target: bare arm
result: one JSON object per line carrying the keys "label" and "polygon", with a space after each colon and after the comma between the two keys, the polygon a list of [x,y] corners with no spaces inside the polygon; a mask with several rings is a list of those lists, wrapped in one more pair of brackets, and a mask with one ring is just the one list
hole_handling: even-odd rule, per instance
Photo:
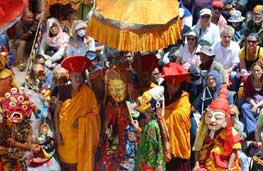
{"label": "bare arm", "polygon": [[195,167],[194,165],[193,171],[199,171],[200,167],[199,163],[200,155],[200,151],[194,151]]}
{"label": "bare arm", "polygon": [[63,144],[63,141],[61,133],[60,135],[59,124],[59,113],[61,106],[62,102],[60,101],[59,100],[59,96],[58,96],[55,101],[56,101],[55,113],[54,114],[55,127],[57,140],[58,144]]}
{"label": "bare arm", "polygon": [[257,125],[255,132],[255,141],[257,142],[261,142],[261,134],[262,126]]}
{"label": "bare arm", "polygon": [[233,152],[230,157],[229,160],[228,165],[228,169],[229,167],[230,169],[233,164],[236,157],[236,152]]}

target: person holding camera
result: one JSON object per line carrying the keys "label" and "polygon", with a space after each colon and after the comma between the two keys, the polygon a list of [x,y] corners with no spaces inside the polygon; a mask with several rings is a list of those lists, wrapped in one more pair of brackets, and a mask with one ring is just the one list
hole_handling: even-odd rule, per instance
{"label": "person holding camera", "polygon": [[[197,111],[202,115],[204,111],[211,102],[218,97],[218,94],[222,87],[222,83],[221,78],[219,72],[215,70],[211,70],[207,75],[205,79],[205,84],[203,88],[203,92],[202,90],[194,101],[192,105],[192,111],[195,112]],[[230,103],[234,102],[233,101],[229,95],[228,93],[228,102]]]}
{"label": "person holding camera", "polygon": [[22,18],[15,26],[15,34],[14,47],[16,48],[16,52],[15,63],[19,65],[18,66],[20,70],[24,70],[26,66],[26,62],[28,58],[29,54],[26,52],[30,52],[29,50],[27,51],[27,49],[31,48],[33,43],[34,38],[37,28],[37,22],[34,17],[34,15],[30,10],[26,10],[22,17]]}

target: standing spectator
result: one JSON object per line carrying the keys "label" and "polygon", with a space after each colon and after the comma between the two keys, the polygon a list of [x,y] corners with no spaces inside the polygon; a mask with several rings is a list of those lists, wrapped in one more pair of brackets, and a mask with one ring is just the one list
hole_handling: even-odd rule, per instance
{"label": "standing spectator", "polygon": [[244,84],[244,94],[245,102],[242,104],[241,109],[242,116],[244,121],[245,129],[246,132],[248,136],[248,138],[253,138],[256,128],[256,126],[259,114],[259,110],[262,108],[263,104],[263,67],[260,63],[256,62],[251,67],[251,73],[245,81]]}
{"label": "standing spectator", "polygon": [[232,27],[233,27],[235,31],[233,36],[232,39],[234,41],[240,44],[241,44],[241,42],[244,38],[244,26],[243,22],[244,18],[241,14],[241,12],[237,10],[234,10],[230,12],[230,18],[228,19],[228,23],[229,21]]}
{"label": "standing spectator", "polygon": [[34,14],[31,11],[27,10],[23,15],[21,20],[16,24],[15,29],[16,33],[16,37],[14,43],[14,48],[17,50],[15,54],[16,54],[15,57],[16,64],[18,64],[20,70],[24,70],[26,66],[26,64],[29,54],[30,50],[29,50],[32,46],[32,45],[34,38],[35,33],[37,28],[37,23],[34,18]]}
{"label": "standing spectator", "polygon": [[[215,60],[223,65],[225,71],[226,81],[228,82],[230,78],[232,82],[233,85],[234,83],[235,90],[237,90],[238,86],[236,82],[236,72],[233,71],[234,67],[235,69],[239,63],[239,54],[240,48],[238,44],[236,42],[232,41],[232,38],[234,33],[234,29],[230,26],[227,26],[222,30],[221,35],[221,41],[220,41],[216,43],[212,46],[213,53],[215,54]],[[230,76],[231,74],[231,78]]]}
{"label": "standing spectator", "polygon": [[200,21],[194,26],[193,27],[194,31],[196,32],[200,42],[200,40],[202,40],[207,42],[206,45],[210,45],[210,46],[214,44],[215,43],[220,40],[220,34],[219,27],[215,25],[215,24],[211,22],[211,19],[212,13],[210,9],[205,8],[200,11]]}
{"label": "standing spectator", "polygon": [[258,39],[259,37],[258,42],[259,46],[263,47],[263,5],[256,5],[253,9],[252,20],[248,21],[247,25],[246,26],[245,35],[247,36],[251,33],[257,33],[258,35]]}
{"label": "standing spectator", "polygon": [[240,63],[240,69],[243,74],[247,74],[251,67],[253,63],[257,62],[259,60],[257,59],[263,58],[263,48],[259,46],[258,45],[258,35],[255,33],[250,33],[246,39],[246,43],[245,47],[243,47],[240,51],[239,55]]}
{"label": "standing spectator", "polygon": [[222,12],[224,8],[224,4],[219,0],[214,0],[212,3],[212,13],[211,22],[218,26],[220,31],[220,32],[227,26],[227,22],[223,15],[222,16]]}
{"label": "standing spectator", "polygon": [[190,142],[190,129],[191,125],[190,120],[191,105],[189,101],[189,94],[181,89],[180,85],[182,81],[186,80],[188,76],[188,72],[184,68],[178,64],[174,63],[168,63],[163,67],[162,74],[163,77],[167,82],[168,99],[165,99],[166,105],[164,118],[167,126],[170,139],[170,150],[172,158],[166,165],[166,169],[169,171],[173,170],[174,171],[190,171],[190,155],[191,151]]}
{"label": "standing spectator", "polygon": [[59,87],[58,91],[57,108],[55,114],[56,135],[57,139],[58,147],[58,154],[61,162],[61,166],[63,170],[72,171],[90,171],[94,170],[94,160],[97,147],[99,141],[100,129],[100,119],[99,108],[96,100],[96,96],[91,89],[83,84],[82,75],[82,71],[89,66],[90,62],[86,57],[68,57],[61,62],[61,66],[68,70],[70,74],[69,78],[71,81],[71,85],[66,85]]}
{"label": "standing spectator", "polygon": [[179,51],[178,57],[176,59],[176,63],[181,64],[185,67],[183,68],[189,69],[187,68],[191,65],[198,65],[200,64],[200,60],[198,55],[196,55],[196,53],[200,47],[198,45],[198,39],[195,31],[191,31],[186,34],[186,42],[185,44],[180,46]]}
{"label": "standing spectator", "polygon": [[200,55],[200,59],[201,63],[199,66],[201,70],[204,70],[208,72],[212,70],[216,70],[220,73],[223,85],[224,84],[226,83],[226,79],[223,65],[220,63],[214,60],[215,56],[215,55],[212,51],[212,49],[208,46],[205,46],[201,47],[200,51],[195,54]]}

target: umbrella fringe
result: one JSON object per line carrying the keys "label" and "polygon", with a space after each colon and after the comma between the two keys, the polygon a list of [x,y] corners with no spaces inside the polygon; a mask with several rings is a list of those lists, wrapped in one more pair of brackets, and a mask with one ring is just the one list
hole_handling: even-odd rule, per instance
{"label": "umbrella fringe", "polygon": [[160,49],[168,47],[169,45],[176,44],[181,38],[181,21],[179,18],[172,24],[167,27],[162,27],[162,29],[158,29],[158,27],[154,30],[145,29],[135,30],[129,31],[118,28],[111,24],[103,22],[103,21],[96,17],[92,16],[88,24],[87,30],[87,34],[90,35],[100,42],[100,43],[108,45],[109,47],[116,48],[120,50],[139,51],[151,51]]}

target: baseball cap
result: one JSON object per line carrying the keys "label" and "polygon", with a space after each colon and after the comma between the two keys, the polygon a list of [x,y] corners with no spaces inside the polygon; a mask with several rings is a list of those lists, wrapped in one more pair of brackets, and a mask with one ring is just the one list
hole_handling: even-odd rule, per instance
{"label": "baseball cap", "polygon": [[210,9],[206,8],[202,9],[200,12],[200,16],[207,15],[213,16],[212,15],[212,13]]}
{"label": "baseball cap", "polygon": [[207,46],[202,46],[199,52],[198,52],[195,54],[200,55],[202,53],[208,56],[212,57],[216,56],[215,55],[212,51],[211,47]]}

